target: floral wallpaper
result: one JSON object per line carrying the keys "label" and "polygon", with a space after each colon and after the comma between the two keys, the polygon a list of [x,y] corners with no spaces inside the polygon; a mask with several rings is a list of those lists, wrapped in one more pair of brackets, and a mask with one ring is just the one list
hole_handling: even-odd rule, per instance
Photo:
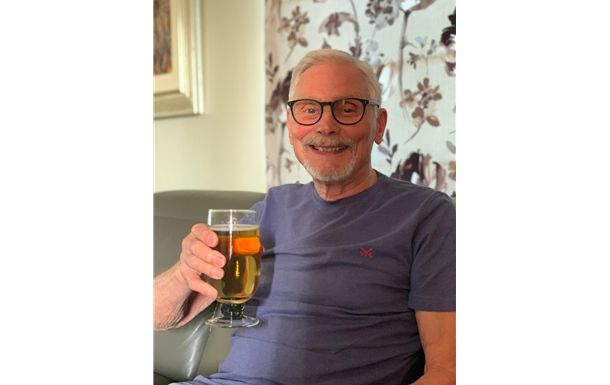
{"label": "floral wallpaper", "polygon": [[312,179],[295,157],[288,139],[285,117],[292,68],[307,51],[320,48],[334,48],[349,52],[354,56],[371,64],[382,86],[382,106],[388,110],[388,122],[383,142],[373,148],[372,159],[373,167],[386,175],[424,185],[455,196],[456,167],[455,156],[456,150],[455,139],[456,13],[454,0],[266,0],[266,121],[267,187],[293,182],[307,183]]}

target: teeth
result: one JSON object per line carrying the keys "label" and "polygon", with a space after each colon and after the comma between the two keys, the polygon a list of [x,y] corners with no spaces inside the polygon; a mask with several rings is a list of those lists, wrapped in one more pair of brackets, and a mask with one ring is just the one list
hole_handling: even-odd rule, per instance
{"label": "teeth", "polygon": [[337,152],[345,148],[346,147],[321,147],[311,146],[318,151],[323,152]]}

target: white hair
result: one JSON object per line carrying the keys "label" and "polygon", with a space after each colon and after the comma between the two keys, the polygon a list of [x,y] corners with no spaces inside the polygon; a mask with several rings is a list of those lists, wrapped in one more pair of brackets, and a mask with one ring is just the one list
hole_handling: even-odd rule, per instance
{"label": "white hair", "polygon": [[332,49],[321,49],[308,52],[297,64],[293,70],[289,91],[289,99],[293,98],[296,86],[302,74],[309,68],[317,64],[327,62],[344,62],[352,64],[365,75],[367,86],[374,101],[381,103],[381,86],[372,68],[367,62],[356,59],[350,54],[343,51]]}

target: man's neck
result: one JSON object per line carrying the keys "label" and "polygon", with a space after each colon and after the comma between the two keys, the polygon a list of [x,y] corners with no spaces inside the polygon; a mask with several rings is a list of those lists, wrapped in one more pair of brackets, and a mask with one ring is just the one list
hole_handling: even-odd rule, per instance
{"label": "man's neck", "polygon": [[378,179],[377,173],[371,168],[364,170],[364,171],[362,176],[357,176],[354,178],[347,181],[332,183],[321,182],[314,179],[314,186],[319,196],[326,201],[331,202],[357,194],[367,189],[375,184]]}

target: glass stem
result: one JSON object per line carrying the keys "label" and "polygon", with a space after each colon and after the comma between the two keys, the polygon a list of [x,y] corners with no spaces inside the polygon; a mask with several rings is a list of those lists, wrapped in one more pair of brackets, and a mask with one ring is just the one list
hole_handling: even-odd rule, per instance
{"label": "glass stem", "polygon": [[224,319],[242,319],[244,310],[245,304],[223,304],[225,303],[221,304],[221,311]]}

